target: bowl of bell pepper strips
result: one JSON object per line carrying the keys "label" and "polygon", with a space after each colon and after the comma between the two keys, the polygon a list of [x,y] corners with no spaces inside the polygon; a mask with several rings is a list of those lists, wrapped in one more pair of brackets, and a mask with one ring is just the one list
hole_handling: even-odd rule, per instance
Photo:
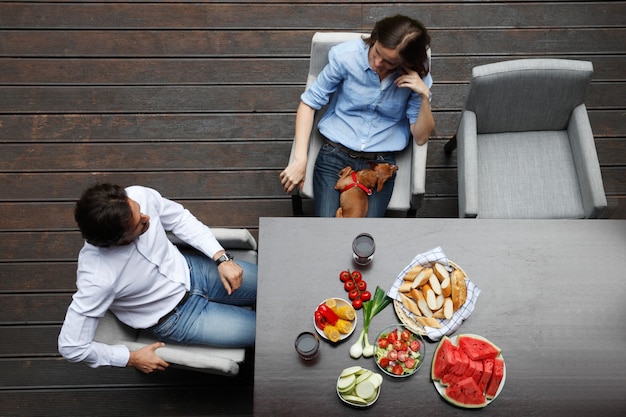
{"label": "bowl of bell pepper strips", "polygon": [[356,311],[350,302],[341,298],[328,298],[318,305],[314,313],[314,326],[319,335],[324,339],[334,343],[339,342],[347,338],[353,333],[357,323]]}

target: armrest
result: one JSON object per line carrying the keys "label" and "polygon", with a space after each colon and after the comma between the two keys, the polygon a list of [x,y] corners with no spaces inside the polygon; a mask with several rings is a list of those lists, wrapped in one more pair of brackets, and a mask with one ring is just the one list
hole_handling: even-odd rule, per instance
{"label": "armrest", "polygon": [[[229,249],[257,250],[257,242],[250,232],[244,228],[211,228],[211,230],[214,234],[216,238],[224,248]],[[188,246],[187,244],[172,233],[168,233],[168,237],[175,245],[184,247]]]}
{"label": "armrest", "polygon": [[[237,375],[239,371],[239,364],[244,362],[245,354],[245,349],[232,349],[216,348],[204,346],[197,346],[179,345],[171,343],[167,343],[164,347],[159,348],[155,351],[158,356],[173,366],[189,368],[198,371],[209,373],[232,376]],[[123,342],[131,351],[135,351],[157,341],[150,339],[140,339],[136,342]]]}
{"label": "armrest", "polygon": [[607,205],[600,168],[591,127],[585,105],[581,104],[574,109],[568,125],[568,134],[572,151],[575,166],[579,181],[585,214],[586,218],[597,218],[603,212]]}
{"label": "armrest", "polygon": [[428,142],[422,145],[418,145],[412,138],[411,141],[413,149],[411,192],[412,196],[412,204],[414,209],[419,209],[423,203],[426,184],[426,168],[427,160]]}
{"label": "armrest", "polygon": [[224,248],[233,249],[242,249],[257,250],[257,242],[249,231],[244,228],[211,228],[217,239]]}
{"label": "armrest", "polygon": [[[225,249],[233,253],[236,259],[255,264],[257,263],[257,242],[251,233],[246,228],[211,228],[216,238]],[[168,233],[168,237],[174,244],[180,248],[191,248],[188,244],[177,237],[173,233]]]}
{"label": "armrest", "polygon": [[465,110],[462,115],[461,121],[457,132],[458,162],[459,217],[477,217],[478,213],[478,172],[477,149],[477,139],[476,116],[474,112]]}
{"label": "armrest", "polygon": [[138,338],[139,331],[131,328],[123,323],[111,312],[107,311],[104,316],[100,318],[94,337],[94,341],[111,345],[116,345],[118,344],[125,345],[130,342],[134,342]]}
{"label": "armrest", "polygon": [[[167,362],[180,367],[184,367],[199,371],[223,375],[237,375],[239,371],[239,364],[245,361],[245,348],[224,348],[205,346],[198,346],[180,345],[168,342],[164,347],[157,349],[156,353]],[[133,352],[157,341],[150,335],[146,335],[144,331],[138,331],[127,326],[118,320],[111,312],[107,311],[105,315],[101,318],[94,339],[99,342],[114,345],[120,344],[125,346]]]}

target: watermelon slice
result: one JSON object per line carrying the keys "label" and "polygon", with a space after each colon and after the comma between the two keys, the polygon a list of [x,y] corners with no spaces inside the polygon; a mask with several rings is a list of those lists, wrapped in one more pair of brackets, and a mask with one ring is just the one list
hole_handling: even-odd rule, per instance
{"label": "watermelon slice", "polygon": [[486,394],[487,398],[491,399],[495,398],[496,394],[503,378],[504,372],[504,361],[497,357],[494,361],[493,373],[490,379],[486,389]]}
{"label": "watermelon slice", "polygon": [[452,364],[445,375],[441,378],[441,382],[447,385],[454,382],[458,382],[460,378],[463,374],[462,370],[464,365],[463,357],[467,358],[467,355],[462,352],[458,349],[452,350],[452,356],[450,360]]}
{"label": "watermelon slice", "polygon": [[453,351],[457,349],[457,348],[446,335],[438,345],[434,355],[433,365],[431,369],[431,376],[433,380],[440,380],[448,371],[454,363],[453,360]]}
{"label": "watermelon slice", "polygon": [[479,388],[483,391],[485,391],[493,373],[494,361],[493,359],[488,359],[483,361],[483,372],[481,378],[478,383],[479,384]]}
{"label": "watermelon slice", "polygon": [[465,352],[471,359],[475,360],[494,359],[499,356],[501,350],[495,345],[488,340],[480,336],[472,335],[458,335],[457,342],[461,350]]}
{"label": "watermelon slice", "polygon": [[467,357],[465,354],[458,349],[457,349],[453,351],[453,364],[449,371],[449,373],[451,373],[457,375],[461,375],[462,373],[460,370],[463,365],[463,356]]}
{"label": "watermelon slice", "polygon": [[476,408],[486,406],[486,400],[485,396],[472,377],[468,377],[453,385],[446,388],[445,393],[452,403],[465,407]]}
{"label": "watermelon slice", "polygon": [[460,376],[463,376],[467,370],[469,366],[470,359],[466,353],[460,350],[458,350],[459,356],[458,354],[459,360],[459,365],[455,373]]}
{"label": "watermelon slice", "polygon": [[473,378],[476,382],[478,384],[483,374],[484,364],[483,366],[483,361],[473,361],[474,363],[475,369],[474,367],[474,372],[472,375]]}
{"label": "watermelon slice", "polygon": [[463,377],[472,377],[476,370],[476,363],[478,363],[479,362],[468,358],[468,365],[463,375]]}

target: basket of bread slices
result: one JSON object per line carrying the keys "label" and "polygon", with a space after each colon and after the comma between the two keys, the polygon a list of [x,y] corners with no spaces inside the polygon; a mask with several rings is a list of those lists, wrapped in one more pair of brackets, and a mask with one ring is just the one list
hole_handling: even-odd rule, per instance
{"label": "basket of bread slices", "polygon": [[421,259],[416,259],[399,274],[388,294],[394,301],[394,308],[401,322],[407,326],[412,332],[431,337],[434,333],[433,339],[438,340],[441,335],[451,333],[473,312],[474,302],[480,291],[468,278],[464,270],[455,263],[449,260],[444,256],[437,257],[432,260],[432,256]]}

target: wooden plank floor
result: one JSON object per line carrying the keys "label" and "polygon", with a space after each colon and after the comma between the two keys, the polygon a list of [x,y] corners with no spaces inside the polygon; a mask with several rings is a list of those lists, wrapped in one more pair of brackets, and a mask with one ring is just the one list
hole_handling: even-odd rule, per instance
{"label": "wooden plank floor", "polygon": [[282,191],[277,177],[288,158],[294,126],[295,110],[306,79],[311,36],[317,30],[369,31],[376,20],[400,12],[421,19],[431,31],[433,55],[433,105],[437,127],[429,146],[426,201],[418,217],[457,217],[456,157],[445,158],[442,147],[456,130],[472,67],[480,64],[526,57],[558,57],[593,61],[595,72],[587,103],[610,207],[605,217],[626,219],[626,52],[626,3],[618,1],[389,1],[184,1],[70,2],[66,1],[0,1],[0,416],[64,416],[68,415],[145,416],[168,415],[251,416],[253,354],[237,378],[221,378],[180,370],[147,376],[128,369],[95,369],[66,363],[56,352],[56,338],[74,287],[76,255],[82,243],[72,218],[73,203],[85,187],[96,181],[149,185],[184,204],[209,225],[247,227],[258,237],[258,217],[291,215],[291,200]]}

